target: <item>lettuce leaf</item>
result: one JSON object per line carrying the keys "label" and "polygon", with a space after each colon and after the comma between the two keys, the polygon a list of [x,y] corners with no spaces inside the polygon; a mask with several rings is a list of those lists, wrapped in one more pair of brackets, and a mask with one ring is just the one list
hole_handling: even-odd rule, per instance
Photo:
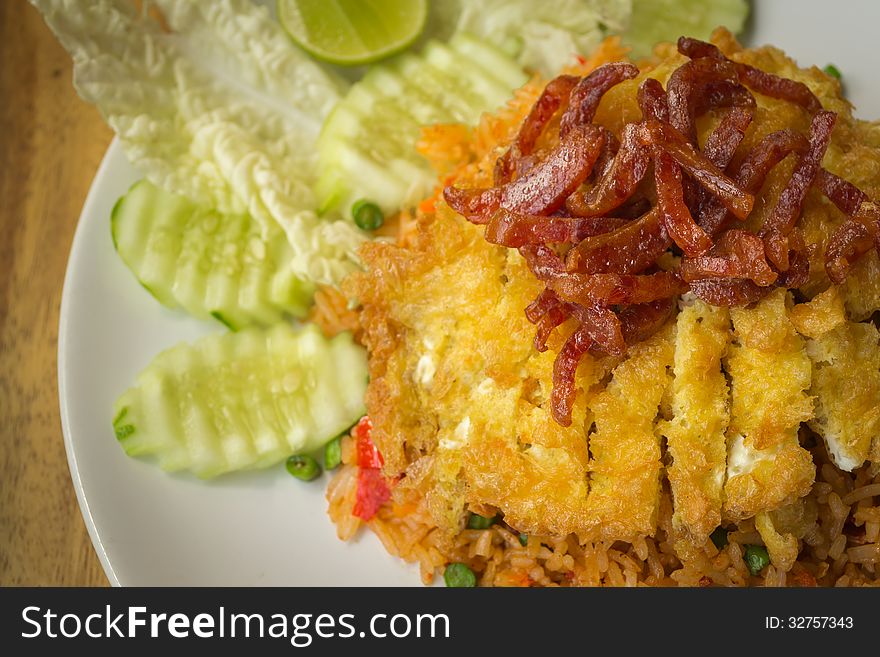
{"label": "lettuce leaf", "polygon": [[315,145],[323,120],[343,92],[345,83],[295,47],[265,7],[259,7],[246,0],[214,0],[205,3],[186,0],[152,0],[153,9],[139,13],[130,0],[31,0],[74,60],[74,83],[81,97],[97,106],[119,137],[129,159],[154,185],[225,213],[248,212],[269,231],[274,224],[282,226],[292,246],[292,271],[310,281],[333,284],[358,265],[356,250],[365,237],[351,222],[318,217],[312,187],[317,156]]}

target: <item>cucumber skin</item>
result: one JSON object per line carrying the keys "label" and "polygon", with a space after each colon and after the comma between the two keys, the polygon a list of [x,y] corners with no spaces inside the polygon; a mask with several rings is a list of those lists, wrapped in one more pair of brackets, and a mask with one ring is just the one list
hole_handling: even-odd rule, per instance
{"label": "cucumber skin", "polygon": [[124,441],[129,436],[134,433],[136,429],[134,425],[124,422],[128,414],[128,407],[122,407],[116,415],[113,421],[114,432],[117,440]]}
{"label": "cucumber skin", "polygon": [[[125,204],[126,199],[131,191],[144,181],[138,181],[131,186],[128,191],[115,202],[111,212],[111,236],[113,243],[114,249],[132,273],[134,273],[133,269],[122,255],[120,249],[117,229],[119,225]],[[174,309],[179,309],[180,307],[174,299],[168,295],[164,295],[153,289],[142,280],[135,273],[135,277],[140,286],[164,306]]]}
{"label": "cucumber skin", "polygon": [[[201,478],[209,478],[235,471],[270,467],[295,454],[315,452],[356,423],[365,413],[364,398],[368,377],[365,351],[346,332],[328,340],[313,324],[296,329],[284,323],[268,329],[248,328],[238,333],[208,336],[191,344],[180,344],[159,354],[139,375],[135,384],[118,398],[114,406],[113,430],[118,442],[129,456],[154,456],[165,471],[187,470]],[[271,363],[298,364],[300,369],[248,368],[261,360]],[[223,435],[217,425],[235,426],[241,431]],[[287,386],[290,374],[294,375],[294,391],[277,389]],[[228,453],[238,446],[237,456],[230,460]],[[259,448],[269,440],[270,449]],[[218,393],[207,399],[205,392]],[[311,409],[324,409],[316,414]]]}
{"label": "cucumber skin", "polygon": [[224,317],[223,314],[218,311],[211,311],[211,316],[219,322],[231,330],[236,331],[240,329],[241,327],[236,326],[232,321]]}
{"label": "cucumber skin", "polygon": [[[133,184],[126,194],[118,199],[111,212],[111,236],[115,250],[142,287],[163,305],[171,309],[182,310],[199,319],[217,321],[234,331],[252,325],[266,326],[282,321],[285,316],[304,318],[310,308],[315,286],[306,282],[292,279],[290,275],[276,269],[263,298],[251,299],[260,312],[252,313],[235,303],[214,307],[206,303],[204,292],[198,296],[198,302],[182,302],[174,289],[179,280],[174,277],[177,271],[158,284],[150,284],[143,279],[141,266],[147,255],[142,255],[137,263],[120,238],[120,234],[129,227],[124,223],[133,221],[148,222],[148,227],[153,228],[159,219],[135,215],[137,208],[129,212],[128,204],[156,205],[160,203],[144,203],[141,197],[146,195],[167,203],[169,199],[180,208],[178,212],[183,218],[175,227],[180,232],[174,248],[180,249],[185,231],[199,229],[189,223],[207,212],[187,200],[158,189],[144,179]],[[263,248],[275,261],[282,260],[288,248],[285,236],[280,232],[272,236],[274,240],[282,240],[283,244],[263,241]],[[226,246],[225,242],[211,243],[204,239],[206,251],[215,248],[213,262],[224,263],[219,250]],[[214,214],[218,222],[229,221],[254,221],[248,217]],[[199,276],[203,287],[212,275],[210,271]],[[148,248],[152,230],[148,230],[143,248]],[[276,290],[284,290],[280,295]]]}

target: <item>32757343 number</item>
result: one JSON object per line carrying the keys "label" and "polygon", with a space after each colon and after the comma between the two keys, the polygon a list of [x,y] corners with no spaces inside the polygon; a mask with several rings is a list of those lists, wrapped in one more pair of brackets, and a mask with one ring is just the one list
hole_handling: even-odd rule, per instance
{"label": "32757343 number", "polygon": [[773,616],[765,616],[765,629],[852,629],[854,625],[853,617],[847,616],[792,616],[784,618]]}

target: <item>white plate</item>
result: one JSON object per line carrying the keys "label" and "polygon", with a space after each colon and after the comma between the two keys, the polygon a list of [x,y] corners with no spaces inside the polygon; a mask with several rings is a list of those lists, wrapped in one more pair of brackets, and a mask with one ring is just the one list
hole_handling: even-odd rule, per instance
{"label": "white plate", "polygon": [[[418,585],[418,570],[389,556],[374,535],[364,531],[358,541],[341,543],[327,515],[324,494],[327,478],[308,484],[293,480],[280,465],[267,471],[230,476],[209,484],[184,475],[167,475],[151,464],[125,456],[113,436],[110,413],[115,398],[132,383],[136,375],[160,350],[221,328],[164,309],[144,291],[116,255],[110,238],[109,217],[113,204],[138,177],[115,141],[104,158],[84,206],[71,252],[62,298],[58,362],[62,424],[72,477],[86,525],[109,580],[113,585]],[[803,65],[834,63],[843,73],[848,94],[861,118],[880,117],[880,91],[875,83],[870,49],[880,17],[880,5],[869,1],[814,2],[757,0],[749,43],[774,43],[787,51]]]}

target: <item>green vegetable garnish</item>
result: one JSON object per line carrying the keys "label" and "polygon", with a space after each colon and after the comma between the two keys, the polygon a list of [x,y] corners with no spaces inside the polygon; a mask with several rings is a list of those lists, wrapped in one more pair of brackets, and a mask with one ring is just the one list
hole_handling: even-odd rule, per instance
{"label": "green vegetable garnish", "polygon": [[373,202],[363,199],[354,203],[352,207],[352,214],[356,225],[363,230],[373,231],[381,227],[384,222],[384,216],[380,207]]}
{"label": "green vegetable garnish", "polygon": [[754,545],[746,545],[744,556],[747,565],[750,572],[753,576],[757,576],[763,568],[770,564],[770,558],[767,550],[764,546]]}
{"label": "green vegetable garnish", "polygon": [[316,479],[321,473],[321,467],[313,457],[306,455],[293,455],[287,459],[286,464],[287,471],[294,477],[304,481],[310,481]]}
{"label": "green vegetable garnish", "polygon": [[830,76],[839,80],[842,80],[842,75],[838,68],[832,64],[828,64],[823,68],[823,72]]}
{"label": "green vegetable garnish", "polygon": [[476,586],[476,576],[472,570],[466,565],[462,563],[451,563],[446,568],[444,572],[444,580],[447,587],[458,587],[467,588]]}
{"label": "green vegetable garnish", "polygon": [[710,535],[710,539],[717,549],[721,550],[728,545],[728,530],[720,526],[719,525]]}
{"label": "green vegetable garnish", "polygon": [[528,535],[524,533],[520,533],[518,538],[520,543],[523,547],[526,547],[528,543]]}
{"label": "green vegetable garnish", "polygon": [[495,523],[498,516],[486,517],[473,513],[471,513],[468,519],[467,525],[469,529],[475,529],[480,530],[487,529]]}
{"label": "green vegetable garnish", "polygon": [[330,470],[334,469],[340,465],[342,459],[341,454],[341,436],[338,436],[326,444],[324,451],[324,462],[326,470]]}

